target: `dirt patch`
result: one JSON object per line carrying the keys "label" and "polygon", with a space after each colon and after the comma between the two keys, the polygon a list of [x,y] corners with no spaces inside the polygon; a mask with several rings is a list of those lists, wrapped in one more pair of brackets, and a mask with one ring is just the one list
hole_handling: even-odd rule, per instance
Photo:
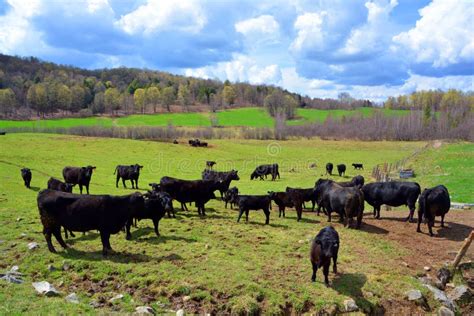
{"label": "dirt patch", "polygon": [[[446,262],[451,262],[465,239],[473,229],[474,225],[474,212],[467,210],[452,210],[446,215],[445,222],[445,227],[440,227],[439,221],[437,221],[433,230],[434,236],[430,237],[428,234],[428,229],[426,224],[421,225],[422,233],[416,233],[417,223],[405,223],[404,219],[408,215],[408,211],[396,211],[382,212],[382,218],[378,220],[372,218],[371,214],[365,214],[364,218],[364,222],[386,232],[379,235],[381,238],[395,242],[403,248],[407,250],[408,254],[402,257],[403,261],[408,264],[408,268],[416,272],[422,271],[425,266],[437,268],[441,267]],[[470,247],[465,256],[463,261],[474,260],[474,247]]]}
{"label": "dirt patch", "polygon": [[435,140],[433,143],[433,148],[437,149],[441,147],[443,143],[441,143],[443,142],[439,140]]}

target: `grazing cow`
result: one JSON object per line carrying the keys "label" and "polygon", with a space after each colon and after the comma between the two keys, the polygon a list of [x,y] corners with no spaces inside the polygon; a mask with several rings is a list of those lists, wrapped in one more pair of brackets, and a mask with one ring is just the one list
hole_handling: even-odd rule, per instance
{"label": "grazing cow", "polygon": [[210,169],[214,168],[212,167],[217,163],[214,161],[206,161],[206,168]]}
{"label": "grazing cow", "polygon": [[337,168],[339,176],[341,177],[345,175],[346,167],[346,165],[344,164],[340,164],[336,166],[338,167]]}
{"label": "grazing cow", "polygon": [[134,219],[138,220],[145,219],[152,219],[154,226],[154,230],[157,236],[160,236],[158,228],[159,222],[165,215],[166,212],[168,215],[173,212],[172,199],[168,193],[164,192],[150,192],[144,194],[145,200],[145,204],[143,209],[137,210],[129,219],[126,224],[126,239],[130,241],[131,237],[130,228]]}
{"label": "grazing cow", "polygon": [[188,141],[189,144],[194,147],[207,147],[208,145],[208,143],[206,142],[202,142],[198,139],[192,139]]}
{"label": "grazing cow", "polygon": [[285,208],[288,207],[294,207],[294,205],[290,197],[289,193],[285,192],[278,192],[268,191],[271,200],[273,200],[277,205],[279,209],[279,217],[283,216],[284,218],[285,216]]}
{"label": "grazing cow", "polygon": [[258,166],[252,173],[251,176],[251,180],[255,179],[260,178],[260,180],[264,180],[263,176],[271,175],[272,177],[272,181],[276,180],[277,176],[280,180],[279,168],[278,164],[274,163],[275,164],[267,164]]}
{"label": "grazing cow", "polygon": [[235,199],[238,195],[239,192],[237,187],[232,187],[234,188],[230,188],[224,193],[224,197],[223,199],[225,203],[225,208],[227,208],[227,204],[230,203],[230,208],[233,209]]}
{"label": "grazing cow", "polygon": [[47,184],[47,188],[50,189],[58,191],[72,193],[72,190],[75,184],[65,183],[55,178],[51,177],[48,181]]}
{"label": "grazing cow", "polygon": [[311,244],[310,259],[312,266],[312,274],[311,281],[314,282],[316,281],[316,273],[319,267],[323,267],[324,281],[326,286],[329,286],[329,279],[328,279],[330,263],[332,258],[333,264],[333,273],[337,275],[337,262],[339,246],[339,236],[336,230],[332,226],[328,226],[320,230]]}
{"label": "grazing cow", "polygon": [[444,217],[448,212],[451,206],[449,193],[446,187],[442,185],[437,186],[432,188],[426,189],[422,192],[419,198],[418,223],[417,228],[417,232],[421,232],[420,225],[423,217],[425,219],[428,225],[430,236],[433,236],[432,228],[434,225],[436,215],[437,216],[441,216],[441,227],[444,227]]}
{"label": "grazing cow", "polygon": [[[160,185],[156,183],[151,183],[148,185],[152,187],[152,189],[151,193],[150,192],[147,194],[154,194],[162,193],[162,192]],[[175,212],[173,208],[171,210],[167,211],[168,218],[174,217],[175,219]],[[182,205],[182,210],[184,210],[183,206]],[[165,192],[164,192],[163,193],[167,193]]]}
{"label": "grazing cow", "polygon": [[360,188],[364,185],[365,181],[364,177],[360,175],[357,175],[350,180],[352,181],[344,182],[335,182],[341,186],[346,187],[356,187]]}
{"label": "grazing cow", "polygon": [[221,191],[220,192],[221,198],[222,200],[224,194],[229,188],[232,180],[238,181],[241,179],[238,175],[238,171],[236,170],[232,170],[227,172],[223,172],[210,170],[204,170],[202,173],[202,179],[205,180],[210,180],[217,181],[218,183],[217,190]]}
{"label": "grazing cow", "polygon": [[138,164],[134,164],[136,165],[118,165],[114,171],[114,175],[117,174],[116,179],[116,186],[118,189],[118,183],[121,177],[122,179],[123,187],[126,188],[125,180],[129,180],[131,181],[132,189],[138,189],[138,181],[140,173],[140,169],[144,167]]}
{"label": "grazing cow", "polygon": [[200,215],[205,215],[205,204],[211,199],[215,199],[214,191],[218,190],[221,181],[209,180],[183,180],[165,176],[161,178],[159,186],[161,191],[169,193],[171,197],[184,205],[184,209],[187,209],[185,203],[194,202]]}
{"label": "grazing cow", "polygon": [[30,183],[32,178],[32,174],[30,169],[28,168],[22,168],[21,171],[21,175],[24,182],[25,187],[30,188]]}
{"label": "grazing cow", "polygon": [[333,164],[331,163],[327,163],[326,166],[326,176],[327,174],[332,175],[333,168]]}
{"label": "grazing cow", "polygon": [[89,193],[89,185],[93,171],[97,168],[94,166],[89,166],[85,167],[65,167],[63,170],[63,176],[66,183],[75,184],[79,184],[80,194],[82,194],[82,187],[85,186],[88,195]]}
{"label": "grazing cow", "polygon": [[374,207],[374,217],[378,219],[380,218],[380,207],[384,204],[395,207],[403,205],[407,205],[410,210],[409,214],[406,220],[412,222],[416,206],[417,199],[421,192],[421,189],[418,183],[414,182],[409,182],[391,181],[389,182],[377,182],[364,185],[361,190],[363,191],[365,200],[368,204]]}
{"label": "grazing cow", "polygon": [[96,195],[89,195],[85,196],[76,194],[68,193],[46,189],[39,192],[37,202],[43,227],[43,233],[47,242],[49,251],[55,253],[51,238],[53,234],[63,248],[68,248],[61,235],[60,230],[62,226],[71,231],[82,231],[97,230],[100,232],[103,249],[102,253],[105,257],[112,250],[109,240],[111,234],[116,234],[123,228],[126,223],[138,210],[142,210],[145,205],[143,196],[139,192],[124,196]]}
{"label": "grazing cow", "polygon": [[319,179],[316,183],[315,194],[317,199],[318,205],[320,205],[326,209],[328,216],[328,221],[331,222],[331,213],[335,212],[339,215],[341,223],[344,220],[344,226],[349,227],[353,220],[353,216],[357,218],[356,228],[360,228],[362,221],[364,206],[364,196],[361,190],[356,187],[343,187],[331,180],[327,180]]}
{"label": "grazing cow", "polygon": [[288,187],[287,186],[286,191],[289,195],[292,202],[297,212],[298,221],[301,220],[302,212],[302,211],[304,207],[304,202],[312,201],[312,211],[314,211],[314,208],[316,203],[316,199],[314,193],[314,188],[303,189],[301,188],[292,188]]}
{"label": "grazing cow", "polygon": [[363,164],[359,163],[353,163],[352,165],[356,170],[359,169],[363,170],[364,168],[363,169]]}
{"label": "grazing cow", "polygon": [[237,221],[238,222],[245,211],[246,217],[246,223],[248,220],[249,210],[263,210],[266,218],[265,224],[269,224],[271,205],[271,198],[267,195],[238,195],[234,200],[239,206],[239,213]]}

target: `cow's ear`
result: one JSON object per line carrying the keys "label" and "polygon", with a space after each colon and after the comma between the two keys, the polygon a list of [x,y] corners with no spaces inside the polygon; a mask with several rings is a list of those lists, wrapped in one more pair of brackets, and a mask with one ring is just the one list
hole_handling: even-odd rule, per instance
{"label": "cow's ear", "polygon": [[143,168],[145,166],[140,165],[139,168]]}
{"label": "cow's ear", "polygon": [[86,170],[86,167],[81,167],[81,170]]}
{"label": "cow's ear", "polygon": [[96,169],[96,166],[93,166],[92,169]]}

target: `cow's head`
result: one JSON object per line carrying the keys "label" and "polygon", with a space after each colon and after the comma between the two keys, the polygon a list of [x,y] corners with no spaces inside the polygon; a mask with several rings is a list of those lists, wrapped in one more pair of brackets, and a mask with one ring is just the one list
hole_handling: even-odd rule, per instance
{"label": "cow's head", "polygon": [[240,180],[240,177],[238,175],[238,171],[236,170],[231,170],[229,173],[229,178],[232,180],[236,180],[236,181]]}
{"label": "cow's head", "polygon": [[30,169],[28,168],[22,168],[21,171],[22,174],[25,174],[30,173]]}
{"label": "cow's head", "polygon": [[161,191],[161,189],[160,184],[156,183],[149,183],[149,186],[151,186],[153,191],[157,192],[160,191]]}
{"label": "cow's head", "polygon": [[337,240],[329,239],[324,238],[324,239],[314,241],[321,247],[321,252],[325,257],[329,257],[329,258],[333,257],[337,254],[339,246]]}
{"label": "cow's head", "polygon": [[252,172],[252,173],[250,177],[251,180],[253,180],[257,178],[259,176],[257,172],[256,171]]}
{"label": "cow's head", "polygon": [[269,194],[270,199],[272,199],[276,198],[276,192],[270,191],[268,191],[268,196]]}
{"label": "cow's head", "polygon": [[93,166],[90,165],[86,167],[82,167],[81,170],[82,175],[86,177],[86,178],[90,178],[92,176],[93,170],[97,169],[95,168],[97,167]]}
{"label": "cow's head", "polygon": [[141,169],[144,167],[138,164],[136,164],[134,165],[129,166],[132,168],[134,174],[139,174],[140,170]]}
{"label": "cow's head", "polygon": [[173,210],[172,199],[170,195],[168,193],[164,192],[160,192],[157,194],[160,200],[161,204],[166,212],[172,212]]}

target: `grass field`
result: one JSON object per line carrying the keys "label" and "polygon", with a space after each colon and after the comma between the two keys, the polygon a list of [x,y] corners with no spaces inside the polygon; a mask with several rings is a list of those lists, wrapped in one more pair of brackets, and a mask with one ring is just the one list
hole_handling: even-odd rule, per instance
{"label": "grass field", "polygon": [[[274,205],[269,225],[265,227],[263,213],[251,211],[249,223],[235,223],[237,211],[225,210],[221,201],[210,201],[205,218],[200,218],[193,206],[189,212],[179,212],[176,219],[164,218],[160,224],[161,238],[154,237],[150,220],[140,222],[138,229],[132,228],[133,241],[126,241],[122,233],[111,237],[111,245],[117,253],[105,259],[101,255],[100,239],[96,233],[80,234],[68,241],[72,248],[64,252],[54,240],[59,254],[49,254],[42,234],[36,202],[37,191],[44,188],[49,176],[61,177],[61,170],[66,165],[97,165],[92,179],[91,194],[127,194],[134,191],[115,187],[114,169],[117,164],[141,163],[145,166],[140,177],[140,189],[166,175],[189,179],[199,178],[206,160],[217,160],[216,170],[238,169],[241,179],[236,183],[243,194],[263,194],[270,190],[283,190],[287,186],[310,187],[322,175],[325,162],[342,163],[363,162],[367,168],[361,174],[369,178],[370,167],[378,163],[396,161],[424,146],[423,142],[373,142],[301,140],[279,142],[211,140],[208,149],[156,142],[93,138],[45,134],[8,134],[0,138],[0,273],[17,264],[26,282],[20,285],[0,281],[0,314],[70,314],[100,312],[132,312],[136,306],[149,305],[161,312],[182,307],[191,312],[251,313],[314,312],[335,304],[341,306],[344,299],[353,298],[364,311],[375,311],[380,302],[389,298],[402,298],[405,291],[419,286],[410,275],[408,268],[400,264],[401,257],[413,254],[400,244],[381,237],[381,230],[366,222],[362,230],[344,229],[339,223],[334,223],[341,236],[339,263],[340,275],[330,275],[333,287],[325,288],[319,271],[316,284],[309,282],[311,272],[308,256],[310,239],[327,223],[326,218],[305,212],[301,223],[296,222],[294,211],[288,211],[285,219],[279,219]],[[425,186],[443,181],[460,200],[472,198],[473,178],[473,144],[443,144],[418,156],[413,163],[420,167],[418,180]],[[250,181],[249,174],[257,164],[273,162],[280,163],[281,181]],[[61,297],[46,298],[36,295],[30,283],[44,280],[51,282],[63,293]],[[33,173],[32,191],[23,187],[19,169],[24,166],[31,168]],[[64,296],[74,291],[80,298],[80,304],[65,303]],[[449,177],[440,176],[426,164],[439,165]],[[70,270],[48,271],[48,264],[60,269],[64,262],[70,265]],[[39,249],[28,251],[27,242],[39,242]],[[113,303],[107,301],[118,294],[124,294],[124,298]],[[101,306],[99,311],[90,306],[91,301]],[[348,167],[348,177],[357,174]],[[308,168],[311,163],[317,163],[316,169]],[[464,163],[464,169],[458,169],[458,163]]]}
{"label": "grass field", "polygon": [[[29,121],[18,121],[0,120],[0,128],[26,127],[61,128],[80,126],[165,126],[169,124],[176,126],[194,127],[201,126],[211,126],[211,122],[213,117],[217,119],[216,124],[222,126],[272,127],[274,124],[274,119],[262,108],[254,108],[241,108],[216,112],[215,114],[205,113],[169,113],[142,115],[133,115],[117,118],[103,117],[52,119]],[[336,119],[345,116],[351,116],[361,114],[365,117],[372,115],[376,111],[381,111],[386,115],[406,115],[410,111],[400,110],[394,110],[367,108],[362,108],[355,110],[328,110],[306,109],[298,109],[297,114],[298,118],[287,123],[291,125],[298,125],[316,122],[323,122],[329,116]]]}

